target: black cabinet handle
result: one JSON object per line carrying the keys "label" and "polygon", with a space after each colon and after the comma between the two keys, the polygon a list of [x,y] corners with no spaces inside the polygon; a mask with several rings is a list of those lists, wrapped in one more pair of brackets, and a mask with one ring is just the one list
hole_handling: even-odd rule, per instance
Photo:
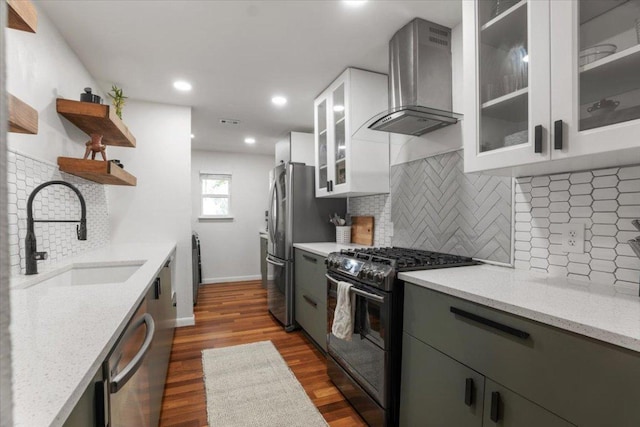
{"label": "black cabinet handle", "polygon": [[492,392],[491,395],[491,400],[490,417],[491,421],[496,422],[500,420],[501,413],[500,412],[500,405],[501,401],[500,394],[499,392]]}
{"label": "black cabinet handle", "polygon": [[160,278],[156,278],[155,282],[154,283],[154,299],[159,299],[160,297],[161,291]]}
{"label": "black cabinet handle", "polygon": [[558,120],[554,122],[554,149],[558,150],[562,150],[563,146],[563,122],[562,120]]}
{"label": "black cabinet handle", "polygon": [[317,303],[309,297],[308,296],[303,294],[303,298],[304,298],[306,302],[313,306],[315,308],[317,308]]}
{"label": "black cabinet handle", "polygon": [[465,394],[464,399],[465,405],[469,406],[473,406],[474,390],[474,382],[472,378],[466,378],[465,383]]}
{"label": "black cabinet handle", "polygon": [[530,334],[528,333],[503,324],[494,321],[477,315],[451,306],[449,311],[459,316],[476,322],[499,330],[506,333],[514,336],[518,338],[525,339],[529,338]]}
{"label": "black cabinet handle", "polygon": [[327,179],[326,185],[326,189],[328,193],[330,190],[330,183]]}
{"label": "black cabinet handle", "polygon": [[534,152],[537,153],[542,153],[542,136],[543,130],[542,125],[536,125],[534,129]]}
{"label": "black cabinet handle", "polygon": [[104,427],[108,426],[109,422],[107,410],[108,406],[108,402],[107,381],[99,381],[94,384],[95,393],[94,398],[95,411],[96,419],[96,427]]}
{"label": "black cabinet handle", "polygon": [[308,261],[313,263],[317,263],[317,259],[312,257],[308,255],[302,254],[303,258]]}

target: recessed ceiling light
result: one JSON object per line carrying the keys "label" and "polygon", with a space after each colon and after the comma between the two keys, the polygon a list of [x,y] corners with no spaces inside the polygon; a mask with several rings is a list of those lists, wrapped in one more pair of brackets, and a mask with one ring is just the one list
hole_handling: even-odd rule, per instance
{"label": "recessed ceiling light", "polygon": [[333,111],[336,112],[343,112],[345,109],[344,105],[336,105],[334,106],[333,107]]}
{"label": "recessed ceiling light", "polygon": [[192,89],[192,85],[188,82],[184,81],[175,81],[173,84],[174,88],[181,91],[189,91]]}
{"label": "recessed ceiling light", "polygon": [[192,132],[190,135],[191,139],[195,138],[194,137],[194,135]]}
{"label": "recessed ceiling light", "polygon": [[344,4],[349,7],[359,7],[363,5],[368,1],[366,0],[344,0]]}
{"label": "recessed ceiling light", "polygon": [[527,55],[529,54],[525,55],[522,59],[523,62],[528,63],[529,61],[529,55]]}
{"label": "recessed ceiling light", "polygon": [[248,137],[244,139],[244,142],[248,144],[254,144],[256,142],[255,138],[249,137]]}
{"label": "recessed ceiling light", "polygon": [[274,104],[277,106],[283,106],[287,103],[287,99],[283,96],[273,96],[271,100],[273,104]]}

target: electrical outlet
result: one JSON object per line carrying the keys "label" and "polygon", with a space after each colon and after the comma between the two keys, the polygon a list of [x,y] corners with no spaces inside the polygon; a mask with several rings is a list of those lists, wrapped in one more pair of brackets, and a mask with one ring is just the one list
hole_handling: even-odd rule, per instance
{"label": "electrical outlet", "polygon": [[562,228],[562,251],[569,253],[584,253],[585,233],[585,225],[582,223],[570,223],[568,224],[564,224]]}

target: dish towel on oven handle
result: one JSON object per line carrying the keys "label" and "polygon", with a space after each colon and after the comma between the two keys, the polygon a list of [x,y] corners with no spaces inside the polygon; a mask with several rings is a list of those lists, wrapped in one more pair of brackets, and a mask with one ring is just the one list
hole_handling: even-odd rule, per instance
{"label": "dish towel on oven handle", "polygon": [[353,332],[353,305],[350,290],[352,285],[349,282],[339,281],[337,285],[337,298],[332,327],[332,334],[338,338],[349,341],[351,341]]}

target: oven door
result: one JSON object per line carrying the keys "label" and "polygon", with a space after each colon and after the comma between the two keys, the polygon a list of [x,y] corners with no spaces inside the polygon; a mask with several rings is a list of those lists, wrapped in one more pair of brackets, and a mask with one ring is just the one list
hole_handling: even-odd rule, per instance
{"label": "oven door", "polygon": [[390,309],[390,295],[375,289],[353,282],[351,292],[353,297],[352,302],[355,306],[354,315],[354,333],[351,341],[342,340],[334,336],[331,332],[335,308],[337,304],[337,286],[338,280],[346,280],[335,275],[327,275],[327,287],[328,291],[327,310],[328,320],[327,331],[328,335],[327,340],[328,352],[358,383],[365,390],[385,409],[387,405],[386,386],[386,374],[389,362],[387,350],[389,341],[388,332]]}

